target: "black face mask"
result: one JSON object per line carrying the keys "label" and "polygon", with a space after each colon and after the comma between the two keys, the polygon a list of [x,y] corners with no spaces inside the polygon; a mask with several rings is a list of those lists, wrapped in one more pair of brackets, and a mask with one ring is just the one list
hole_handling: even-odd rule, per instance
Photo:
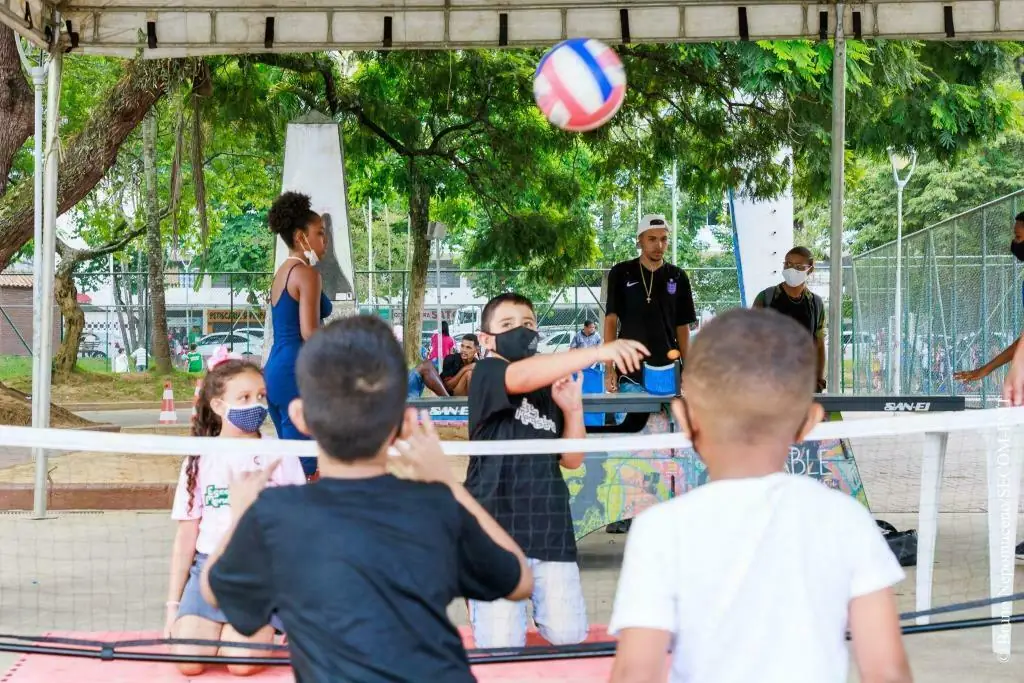
{"label": "black face mask", "polygon": [[495,335],[495,352],[512,363],[535,355],[537,351],[539,336],[537,331],[521,326]]}
{"label": "black face mask", "polygon": [[1019,262],[1024,262],[1024,242],[1013,241],[1010,246],[1010,250]]}

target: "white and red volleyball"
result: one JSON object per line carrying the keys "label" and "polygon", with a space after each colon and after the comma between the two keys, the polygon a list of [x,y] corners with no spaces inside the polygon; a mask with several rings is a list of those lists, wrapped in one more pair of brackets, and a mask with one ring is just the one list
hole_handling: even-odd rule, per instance
{"label": "white and red volleyball", "polygon": [[598,128],[613,117],[624,101],[626,82],[625,70],[619,57],[610,47],[596,40],[584,38],[575,38],[561,42],[545,54],[537,68],[534,79],[534,94],[537,105],[552,124],[567,131],[582,132]]}

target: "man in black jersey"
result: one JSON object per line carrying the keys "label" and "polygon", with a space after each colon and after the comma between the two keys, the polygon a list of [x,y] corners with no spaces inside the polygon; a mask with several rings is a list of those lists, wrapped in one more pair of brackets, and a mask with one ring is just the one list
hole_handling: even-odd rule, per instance
{"label": "man in black jersey", "polygon": [[[616,264],[609,272],[604,331],[604,339],[607,344],[619,338],[639,341],[651,352],[647,362],[652,366],[669,365],[668,351],[677,349],[681,359],[685,359],[689,340],[689,326],[697,321],[690,283],[685,272],[675,265],[665,262],[664,257],[668,242],[669,227],[663,215],[649,213],[640,222],[637,232],[637,245],[641,253],[638,258]],[[607,364],[605,377],[607,391],[642,391],[642,369],[619,376],[614,364]]]}

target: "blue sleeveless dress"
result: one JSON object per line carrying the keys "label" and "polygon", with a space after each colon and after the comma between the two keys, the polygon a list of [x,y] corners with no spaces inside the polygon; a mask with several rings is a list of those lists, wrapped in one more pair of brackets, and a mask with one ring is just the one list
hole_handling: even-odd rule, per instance
{"label": "blue sleeveless dress", "polygon": [[[269,413],[279,439],[298,440],[309,440],[294,425],[288,415],[288,406],[299,394],[296,377],[296,361],[303,342],[299,314],[299,303],[288,293],[287,284],[296,263],[288,273],[278,302],[271,305],[272,315],[273,337],[272,347],[263,371],[267,388],[267,400]],[[321,293],[320,314],[321,321],[332,313],[333,306],[326,294]],[[315,457],[301,458],[304,471],[309,475],[315,473],[317,466]]]}

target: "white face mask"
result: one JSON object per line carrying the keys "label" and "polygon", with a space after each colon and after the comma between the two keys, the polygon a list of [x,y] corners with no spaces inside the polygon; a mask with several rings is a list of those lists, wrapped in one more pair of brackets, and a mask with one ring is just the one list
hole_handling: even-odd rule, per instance
{"label": "white face mask", "polygon": [[306,245],[307,249],[303,251],[304,256],[306,257],[308,261],[310,266],[316,267],[319,261],[318,255],[309,247],[308,239],[307,241],[304,236],[304,241],[306,241]]}
{"label": "white face mask", "polygon": [[782,275],[786,284],[791,287],[797,287],[803,284],[806,280],[808,275],[807,271],[802,271],[791,268],[783,269]]}

